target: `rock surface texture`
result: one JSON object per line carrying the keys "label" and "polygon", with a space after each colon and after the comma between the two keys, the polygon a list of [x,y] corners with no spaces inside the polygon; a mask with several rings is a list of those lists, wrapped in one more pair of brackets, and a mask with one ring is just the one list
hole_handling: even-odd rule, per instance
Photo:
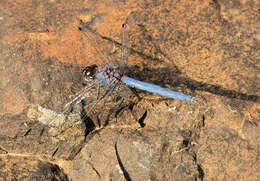
{"label": "rock surface texture", "polygon": [[[260,16],[260,0],[199,0],[117,1],[75,0],[67,1],[47,0],[43,1],[27,0],[0,0],[0,180],[26,180],[30,181],[53,180],[65,181],[108,180],[119,181],[123,180],[144,181],[189,181],[193,180],[210,181],[216,180],[257,181],[260,177],[259,151],[260,135]],[[128,75],[136,79],[160,85],[195,97],[197,102],[186,102],[166,98],[136,90],[135,94],[128,88],[117,89],[114,93],[98,103],[93,110],[89,111],[94,104],[98,96],[106,91],[103,87],[91,89],[85,99],[72,109],[61,114],[64,105],[85,86],[81,72],[84,67],[94,64],[101,66],[110,61],[109,56],[118,61],[121,47],[120,34],[123,22],[127,24],[129,39]]]}

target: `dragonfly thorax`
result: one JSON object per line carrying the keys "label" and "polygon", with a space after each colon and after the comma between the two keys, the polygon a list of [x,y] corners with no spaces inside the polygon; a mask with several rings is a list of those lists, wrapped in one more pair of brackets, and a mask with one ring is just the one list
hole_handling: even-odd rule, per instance
{"label": "dragonfly thorax", "polygon": [[95,77],[96,77],[101,84],[109,86],[112,86],[120,82],[120,81],[122,77],[122,75],[121,75],[119,70],[116,68],[114,68],[110,66],[106,65],[105,67],[99,70]]}
{"label": "dragonfly thorax", "polygon": [[115,68],[111,66],[107,65],[103,68],[98,70],[98,66],[94,64],[94,65],[89,66],[83,69],[83,74],[85,81],[89,82],[96,78],[101,84],[109,86],[112,86],[116,84],[121,81],[122,75],[117,67]]}

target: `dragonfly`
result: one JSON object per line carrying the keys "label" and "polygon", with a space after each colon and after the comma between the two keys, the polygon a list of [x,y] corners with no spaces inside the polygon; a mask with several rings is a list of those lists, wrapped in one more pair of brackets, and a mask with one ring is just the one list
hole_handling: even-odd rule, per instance
{"label": "dragonfly", "polygon": [[[119,63],[111,60],[105,62],[107,62],[102,68],[98,68],[98,66],[94,65],[88,66],[83,69],[83,76],[88,85],[66,104],[64,106],[64,113],[71,107],[80,103],[90,95],[88,91],[94,87],[99,86],[97,87],[104,86],[108,88],[108,91],[104,95],[99,97],[88,111],[87,113],[91,112],[99,102],[107,97],[113,93],[115,89],[121,86],[127,86],[130,88],[138,89],[152,93],[158,94],[162,96],[183,101],[195,101],[194,97],[180,93],[164,87],[132,78],[126,75],[126,71],[127,67],[129,51],[129,44],[127,27],[128,25],[126,23],[122,24],[121,37],[121,57]],[[97,47],[97,43],[94,37],[95,32],[93,31],[87,26],[86,31],[82,31],[82,28],[79,29],[100,55],[105,59],[107,58],[103,54]]]}

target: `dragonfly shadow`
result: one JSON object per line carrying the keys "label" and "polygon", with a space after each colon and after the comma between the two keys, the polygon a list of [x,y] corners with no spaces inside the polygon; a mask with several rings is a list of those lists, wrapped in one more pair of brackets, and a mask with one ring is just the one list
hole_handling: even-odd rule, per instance
{"label": "dragonfly shadow", "polygon": [[[142,58],[144,60],[149,60],[150,62],[161,63],[165,63],[165,61],[164,60],[157,57],[156,55],[159,54],[166,58],[167,60],[171,60],[170,59],[160,48],[153,39],[151,35],[150,36],[147,30],[146,30],[144,26],[140,24],[140,25],[137,26],[141,29],[143,36],[147,37],[145,38],[146,40],[144,41],[148,42],[149,46],[152,45],[154,48],[155,46],[155,54],[154,56],[146,54],[140,51],[134,49],[130,47],[127,47],[131,53],[131,54],[135,54]],[[78,28],[79,31],[84,32],[88,31],[100,38],[109,42],[118,47],[124,47],[124,45],[120,42],[117,41],[112,38],[105,36],[104,36],[100,34],[96,31],[91,28],[91,27],[93,24],[92,22],[86,23],[84,23],[81,19],[80,21],[80,25]],[[171,62],[171,66],[174,66],[175,73],[179,73],[178,74],[181,72],[177,69],[179,68]]]}
{"label": "dragonfly shadow", "polygon": [[[218,85],[216,85],[205,83],[200,82],[190,79],[184,79],[183,82],[185,82],[185,85],[191,89],[209,92],[213,94],[223,96],[225,97],[238,99],[246,101],[256,102],[260,103],[260,97],[256,95],[251,95],[239,92],[234,90],[230,90],[222,87]],[[182,81],[183,80],[181,78],[180,81]]]}
{"label": "dragonfly shadow", "polygon": [[85,137],[89,135],[92,131],[94,131],[96,127],[93,121],[87,114],[86,110],[84,108],[86,104],[86,102],[82,100],[81,103],[81,111],[80,113],[81,119],[85,125]]}
{"label": "dragonfly shadow", "polygon": [[187,90],[187,89],[191,92],[199,91],[203,91],[229,98],[233,98],[242,100],[247,101],[256,102],[260,103],[260,96],[247,94],[243,93],[233,90],[227,89],[221,86],[207,83],[201,82],[188,78],[181,76],[181,74],[176,74],[176,72],[171,70],[170,68],[155,68],[157,69],[146,68],[145,71],[138,71],[136,67],[132,67],[131,70],[134,70],[132,76],[142,81],[147,81],[148,79],[154,81],[148,81],[150,82],[162,86],[169,85],[174,88],[174,87],[179,88],[182,90]]}
{"label": "dragonfly shadow", "polygon": [[[135,54],[141,57],[145,60],[149,60],[153,62],[160,63],[165,63],[164,58],[167,62],[171,62],[170,66],[163,68],[158,68],[154,69],[144,65],[145,67],[140,71],[139,67],[134,66],[130,67],[127,67],[127,69],[131,70],[127,75],[142,81],[147,81],[162,86],[169,85],[174,88],[174,87],[183,89],[190,90],[190,92],[194,92],[195,90],[208,92],[217,95],[223,96],[229,98],[233,98],[247,101],[256,102],[260,102],[260,97],[256,95],[251,95],[232,90],[227,89],[218,85],[210,84],[202,82],[197,81],[183,76],[184,74],[180,71],[176,65],[172,63],[171,58],[167,56],[153,40],[153,38],[145,28],[143,25],[139,24],[140,29],[148,42],[154,47],[158,54],[162,55],[163,59],[157,58],[159,57],[149,55],[129,47],[131,54]],[[78,27],[80,31],[87,31],[83,29],[87,29],[97,36],[112,43],[117,46],[122,47],[122,43],[120,43],[111,38],[103,36],[90,28],[90,24],[85,24],[81,22],[82,27]]]}

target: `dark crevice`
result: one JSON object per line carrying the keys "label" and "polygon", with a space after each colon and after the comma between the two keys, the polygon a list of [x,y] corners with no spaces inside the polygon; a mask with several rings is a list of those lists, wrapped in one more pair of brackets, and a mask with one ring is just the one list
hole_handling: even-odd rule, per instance
{"label": "dark crevice", "polygon": [[40,134],[40,138],[42,136],[45,130],[44,126],[41,130]]}
{"label": "dark crevice", "polygon": [[133,103],[129,105],[128,108],[130,111],[133,111],[133,109],[135,105],[135,103]]}
{"label": "dark crevice", "polygon": [[122,171],[126,181],[131,181],[131,178],[129,174],[125,168],[124,167],[119,155],[117,148],[117,143],[115,143],[115,151],[119,166],[120,166],[120,168]]}
{"label": "dark crevice", "polygon": [[145,110],[145,111],[141,118],[139,118],[138,122],[139,124],[142,128],[146,126],[145,125],[144,121],[147,116],[147,110]]}
{"label": "dark crevice", "polygon": [[197,156],[195,152],[193,154],[193,159],[195,163],[197,166],[197,170],[199,174],[198,177],[203,181],[204,180],[204,176],[205,174],[200,164],[197,163]]}
{"label": "dark crevice", "polygon": [[201,127],[205,127],[205,115],[203,113],[202,120],[201,125],[202,123]]}
{"label": "dark crevice", "polygon": [[80,115],[82,120],[85,125],[85,140],[86,142],[86,138],[94,129],[95,131],[96,126],[93,121],[87,114],[86,110],[84,108],[86,104],[86,102],[82,100],[81,103],[81,110]]}
{"label": "dark crevice", "polygon": [[24,134],[23,136],[26,136],[31,132],[32,128],[29,128]]}
{"label": "dark crevice", "polygon": [[92,167],[92,168],[98,176],[100,179],[101,177],[101,176],[99,172],[94,168],[96,167]]}
{"label": "dark crevice", "polygon": [[84,115],[84,120],[83,121],[85,125],[85,140],[87,136],[94,130],[95,130],[96,127],[92,119],[86,115]]}
{"label": "dark crevice", "polygon": [[188,147],[189,145],[190,140],[183,140],[182,144],[183,144],[184,147]]}
{"label": "dark crevice", "polygon": [[88,163],[95,172],[100,179],[101,177],[101,176],[97,169],[96,169],[92,163],[88,161],[87,163]]}
{"label": "dark crevice", "polygon": [[201,164],[197,164],[198,169],[197,167],[199,174],[199,178],[203,181],[204,179],[204,175],[205,175],[203,170],[201,166],[199,165]]}
{"label": "dark crevice", "polygon": [[0,146],[0,151],[5,152],[3,153],[8,154],[8,151],[3,148]]}
{"label": "dark crevice", "polygon": [[70,152],[69,156],[68,156],[67,160],[72,160],[79,154],[82,149],[84,145],[83,143],[80,144],[74,147],[73,148]]}
{"label": "dark crevice", "polygon": [[35,173],[35,180],[43,180],[60,181],[69,181],[68,176],[64,173],[63,169],[58,166],[59,165],[53,164],[52,164],[48,162],[39,161],[37,167],[37,171]]}
{"label": "dark crevice", "polygon": [[58,146],[52,154],[52,157],[54,157],[57,152],[59,149],[59,148]]}

